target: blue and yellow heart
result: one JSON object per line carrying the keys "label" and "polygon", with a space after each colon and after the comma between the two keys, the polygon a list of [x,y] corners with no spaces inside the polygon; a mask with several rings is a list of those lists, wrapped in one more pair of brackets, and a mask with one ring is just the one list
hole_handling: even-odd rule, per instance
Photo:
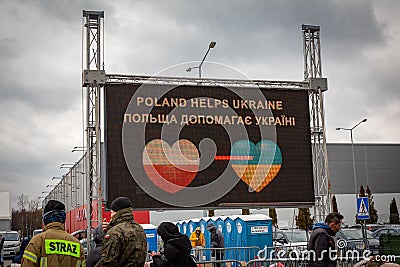
{"label": "blue and yellow heart", "polygon": [[282,165],[282,154],[278,145],[272,141],[268,140],[262,140],[256,144],[248,140],[239,140],[233,144],[231,149],[232,167],[237,175],[248,185],[250,189],[259,192],[269,184],[277,175]]}

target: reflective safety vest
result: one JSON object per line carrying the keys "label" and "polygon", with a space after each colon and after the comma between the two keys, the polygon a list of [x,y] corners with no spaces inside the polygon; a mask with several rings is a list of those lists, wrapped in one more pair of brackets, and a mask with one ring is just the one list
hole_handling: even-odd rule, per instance
{"label": "reflective safety vest", "polygon": [[77,239],[66,232],[65,232],[62,224],[54,222],[47,225],[43,232],[33,237],[24,251],[22,267],[85,267],[86,265],[83,248]]}
{"label": "reflective safety vest", "polygon": [[54,254],[67,255],[79,258],[80,256],[80,247],[81,247],[80,243],[73,242],[64,240],[60,240],[50,239],[49,240],[45,240],[45,250],[46,254]]}
{"label": "reflective safety vest", "polygon": [[[55,254],[62,255],[66,255],[78,258],[76,265],[78,267],[85,266],[79,259],[81,255],[81,244],[79,243],[65,240],[49,239],[45,241],[45,253],[48,255]],[[37,257],[35,254],[25,250],[24,253],[24,258],[30,259],[33,263],[37,263]],[[47,257],[40,257],[40,267],[45,267],[49,266]]]}

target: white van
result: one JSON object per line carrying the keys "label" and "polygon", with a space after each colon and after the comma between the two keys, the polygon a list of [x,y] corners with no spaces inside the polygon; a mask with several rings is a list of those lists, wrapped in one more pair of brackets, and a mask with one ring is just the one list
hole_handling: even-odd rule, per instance
{"label": "white van", "polygon": [[3,248],[4,258],[12,258],[19,252],[20,248],[20,237],[18,232],[16,231],[0,231],[0,233],[5,240]]}
{"label": "white van", "polygon": [[43,229],[37,229],[33,230],[32,236],[34,236],[41,233]]}

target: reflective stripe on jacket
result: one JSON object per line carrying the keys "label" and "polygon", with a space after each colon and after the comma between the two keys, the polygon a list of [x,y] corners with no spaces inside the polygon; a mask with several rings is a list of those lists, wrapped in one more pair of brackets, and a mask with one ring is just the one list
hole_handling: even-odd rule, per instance
{"label": "reflective stripe on jacket", "polygon": [[64,231],[64,224],[57,222],[47,224],[43,231],[43,232],[33,237],[26,248],[24,252],[22,264],[23,267],[84,267],[86,266],[83,247],[76,238]]}

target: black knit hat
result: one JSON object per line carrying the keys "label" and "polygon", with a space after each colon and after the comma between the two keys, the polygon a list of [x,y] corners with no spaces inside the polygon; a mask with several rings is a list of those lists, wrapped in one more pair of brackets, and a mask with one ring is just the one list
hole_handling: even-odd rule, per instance
{"label": "black knit hat", "polygon": [[57,210],[65,211],[65,205],[62,203],[56,200],[49,200],[44,209],[43,214],[45,214],[50,211]]}
{"label": "black knit hat", "polygon": [[118,197],[111,203],[110,208],[112,211],[116,212],[122,209],[128,208],[132,208],[132,204],[130,200],[126,197]]}

